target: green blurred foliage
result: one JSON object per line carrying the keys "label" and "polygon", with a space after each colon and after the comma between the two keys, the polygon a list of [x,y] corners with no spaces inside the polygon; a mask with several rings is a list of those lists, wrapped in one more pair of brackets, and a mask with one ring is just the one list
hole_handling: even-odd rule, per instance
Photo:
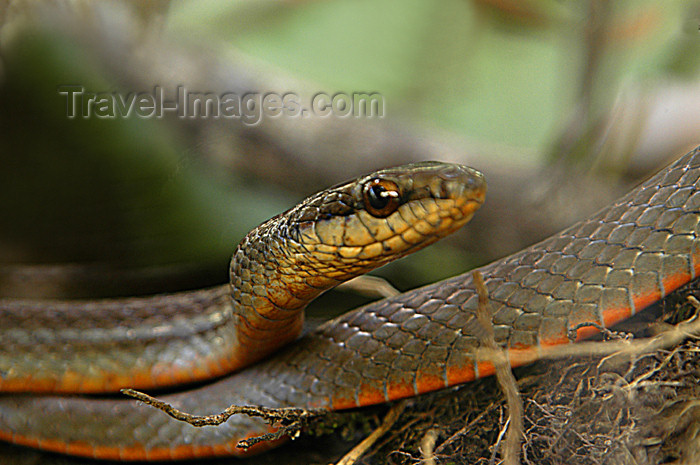
{"label": "green blurred foliage", "polygon": [[[661,3],[649,0],[530,1],[406,0],[345,0],[294,2],[232,2],[184,0],[172,3],[167,22],[169,32],[203,38],[221,46],[238,49],[318,85],[320,91],[378,91],[385,96],[390,118],[411,119],[438,126],[469,138],[526,149],[533,153],[544,153],[584,93],[590,94],[588,105],[595,118],[610,108],[622,82],[631,79],[647,80],[670,74],[682,63],[698,63],[696,56],[684,46],[689,34],[681,28],[695,2],[672,0]],[[673,65],[667,57],[676,56]],[[586,73],[593,73],[590,84]],[[690,39],[698,43],[696,33]]]}
{"label": "green blurred foliage", "polygon": [[107,263],[118,268],[200,263],[215,263],[225,273],[228,258],[240,238],[252,227],[287,206],[280,193],[264,186],[240,188],[218,181],[216,176],[186,157],[187,145],[174,128],[155,118],[66,118],[67,96],[59,94],[59,86],[80,84],[87,89],[113,90],[119,88],[118,77],[109,75],[99,61],[91,57],[84,45],[52,30],[29,26],[4,43],[3,58],[6,70],[0,96],[0,180],[4,193],[0,199],[3,220],[0,251],[4,262],[41,263],[67,262]]}

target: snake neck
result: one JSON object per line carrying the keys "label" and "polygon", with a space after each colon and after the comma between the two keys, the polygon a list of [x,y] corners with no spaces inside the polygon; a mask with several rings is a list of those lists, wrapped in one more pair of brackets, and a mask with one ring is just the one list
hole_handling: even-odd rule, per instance
{"label": "snake neck", "polygon": [[239,320],[238,339],[247,361],[253,362],[273,352],[278,348],[298,337],[302,330],[304,319],[304,307],[321,294],[356,275],[344,272],[329,273],[328,267],[309,259],[309,252],[290,237],[287,225],[284,221],[277,221],[273,218],[248,234],[241,242],[234,253],[230,266],[231,293],[234,313]]}

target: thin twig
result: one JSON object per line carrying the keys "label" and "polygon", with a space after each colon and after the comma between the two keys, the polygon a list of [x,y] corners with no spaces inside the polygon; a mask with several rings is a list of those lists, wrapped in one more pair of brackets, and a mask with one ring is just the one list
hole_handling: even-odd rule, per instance
{"label": "thin twig", "polygon": [[247,448],[259,442],[276,440],[286,436],[295,436],[313,419],[328,413],[328,411],[322,409],[284,408],[271,408],[252,406],[240,406],[234,405],[230,406],[220,413],[207,415],[194,415],[182,411],[163,401],[157,399],[147,394],[131,389],[122,389],[120,392],[164,412],[176,420],[182,421],[196,427],[211,426],[216,426],[225,422],[233,415],[242,414],[254,417],[260,417],[270,425],[280,427],[277,431],[239,441],[237,447]]}
{"label": "thin twig", "polygon": [[[511,418],[510,414],[504,425],[500,431],[495,444],[489,461],[489,465],[495,465],[496,459],[500,445],[502,442],[504,436],[509,430],[509,426],[512,416]],[[504,458],[504,463],[508,464],[507,459]],[[506,437],[506,449],[508,441]]]}
{"label": "thin twig", "polygon": [[399,401],[389,411],[384,418],[382,424],[338,461],[336,465],[352,465],[382,436],[394,425],[407,405],[407,401]]}
{"label": "thin twig", "polygon": [[[632,355],[638,356],[674,346],[688,338],[700,338],[700,319],[696,313],[694,316],[687,320],[670,327],[666,330],[651,338],[632,341],[579,342],[574,344],[540,347],[535,359],[557,359],[574,356],[605,356],[614,354],[619,356]],[[477,357],[481,360],[495,360],[503,357],[502,349],[493,350],[489,347],[482,347],[477,350]]]}
{"label": "thin twig", "polygon": [[421,441],[421,445],[420,449],[423,457],[423,465],[436,465],[434,449],[438,436],[438,429],[432,428],[426,432]]}
{"label": "thin twig", "polygon": [[503,430],[507,429],[503,456],[505,465],[519,465],[520,446],[523,436],[523,406],[517,384],[509,363],[506,351],[496,344],[492,320],[492,315],[489,309],[489,297],[481,272],[473,271],[473,280],[479,299],[477,313],[477,318],[484,331],[484,335],[480,338],[482,345],[491,350],[496,356],[491,359],[495,369],[497,380],[505,396],[508,407],[509,417]]}
{"label": "thin twig", "polygon": [[385,298],[398,295],[401,292],[393,286],[388,280],[380,277],[368,275],[361,275],[352,279],[337,286],[335,290],[347,292],[353,292],[369,298]]}
{"label": "thin twig", "polygon": [[436,454],[441,454],[444,450],[447,447],[453,443],[458,439],[463,436],[471,430],[477,422],[481,420],[486,414],[491,412],[494,408],[496,404],[493,401],[490,405],[483,410],[472,420],[440,445],[435,451]]}

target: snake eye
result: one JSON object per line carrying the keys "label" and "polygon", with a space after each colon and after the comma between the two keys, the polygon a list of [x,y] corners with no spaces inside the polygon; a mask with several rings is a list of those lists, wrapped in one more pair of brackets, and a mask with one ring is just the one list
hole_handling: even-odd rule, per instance
{"label": "snake eye", "polygon": [[365,184],[363,188],[363,197],[365,208],[372,216],[382,218],[386,217],[395,211],[398,207],[400,203],[400,194],[398,185],[394,182],[382,179],[373,179]]}

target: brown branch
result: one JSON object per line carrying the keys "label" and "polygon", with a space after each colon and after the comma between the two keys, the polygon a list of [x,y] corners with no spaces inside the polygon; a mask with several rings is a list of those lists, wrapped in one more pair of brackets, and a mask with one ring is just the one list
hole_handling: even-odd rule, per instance
{"label": "brown branch", "polygon": [[234,405],[230,406],[218,414],[203,415],[194,415],[180,410],[165,402],[144,393],[131,389],[122,389],[121,393],[134,398],[146,404],[162,411],[177,420],[185,422],[195,427],[216,426],[226,422],[231,416],[241,414],[261,418],[271,425],[279,427],[277,431],[239,441],[237,446],[244,449],[260,442],[276,440],[286,436],[293,436],[297,434],[313,419],[325,415],[329,412],[323,409],[283,408],[272,408],[252,406],[240,406]]}
{"label": "brown branch", "polygon": [[[520,447],[523,436],[523,406],[515,378],[512,372],[506,351],[496,344],[492,320],[492,315],[489,309],[489,300],[488,291],[484,283],[483,277],[479,271],[473,271],[473,280],[479,299],[477,313],[477,318],[484,331],[480,341],[482,345],[491,351],[494,356],[489,359],[494,365],[497,380],[505,396],[508,407],[509,419],[504,427],[507,431],[505,438],[504,453],[504,465],[519,465]],[[497,450],[497,446],[494,450],[494,457]]]}
{"label": "brown branch", "polygon": [[382,424],[338,461],[336,465],[352,465],[381,437],[387,432],[389,431],[399,418],[406,406],[406,401],[399,401],[389,411],[384,418]]}
{"label": "brown branch", "polygon": [[[567,357],[596,356],[619,356],[623,357],[638,356],[651,353],[674,346],[688,338],[700,338],[700,320],[697,313],[687,320],[670,327],[653,337],[640,340],[632,340],[625,339],[621,340],[597,342],[581,342],[563,345],[540,347],[536,359],[559,359]],[[503,349],[483,346],[477,350],[477,357],[481,360],[496,360],[503,357]],[[691,296],[687,299],[700,311],[700,303]]]}
{"label": "brown branch", "polygon": [[422,453],[423,457],[423,465],[436,465],[435,454],[434,450],[435,446],[438,436],[438,429],[432,428],[426,432],[421,441],[421,445],[420,449]]}

